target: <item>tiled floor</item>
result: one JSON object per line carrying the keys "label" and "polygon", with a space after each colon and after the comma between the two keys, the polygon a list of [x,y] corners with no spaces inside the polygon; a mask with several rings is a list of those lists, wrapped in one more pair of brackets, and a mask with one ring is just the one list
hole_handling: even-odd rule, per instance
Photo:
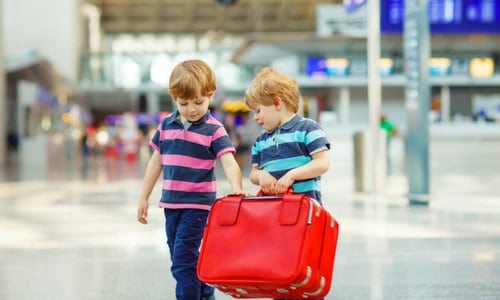
{"label": "tiled floor", "polygon": [[[332,135],[331,169],[323,178],[325,204],[337,218],[341,227],[333,285],[329,299],[500,299],[500,139],[432,139],[431,144],[431,201],[429,206],[412,206],[407,203],[401,140],[394,144],[394,175],[388,179],[386,194],[373,195],[353,192],[352,149],[351,139]],[[144,165],[94,160],[83,170],[78,160],[71,164],[57,159],[42,167],[9,168],[1,174],[0,195],[0,300],[80,300],[174,299],[174,282],[169,271],[169,259],[163,232],[163,217],[160,209],[151,208],[149,225],[142,225],[135,221],[136,203]],[[227,190],[227,182],[220,180],[221,195]],[[218,292],[217,299],[232,299]],[[254,187],[247,185],[248,190],[255,191]],[[156,189],[153,199],[160,194]]]}

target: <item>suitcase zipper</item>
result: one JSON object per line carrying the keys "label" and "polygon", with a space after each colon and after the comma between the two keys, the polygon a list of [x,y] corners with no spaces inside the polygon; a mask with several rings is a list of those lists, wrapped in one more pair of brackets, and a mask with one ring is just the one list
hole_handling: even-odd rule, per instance
{"label": "suitcase zipper", "polygon": [[313,205],[310,205],[309,208],[308,215],[307,224],[310,225],[312,224],[313,207]]}
{"label": "suitcase zipper", "polygon": [[[311,205],[309,207],[307,222],[308,225],[311,225],[312,223],[312,222],[314,207],[317,207],[319,204],[315,201],[314,200],[310,201]],[[320,210],[319,208],[316,214],[316,217],[319,217],[320,215]]]}

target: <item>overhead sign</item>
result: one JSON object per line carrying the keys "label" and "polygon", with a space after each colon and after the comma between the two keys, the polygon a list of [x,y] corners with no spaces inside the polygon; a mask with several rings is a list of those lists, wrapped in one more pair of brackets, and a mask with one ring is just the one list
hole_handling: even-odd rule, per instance
{"label": "overhead sign", "polygon": [[[500,1],[496,0],[428,0],[427,5],[427,10],[431,33],[436,34],[500,34]],[[381,0],[381,32],[385,34],[401,34],[403,31],[403,24],[405,12],[405,0]]]}
{"label": "overhead sign", "polygon": [[[361,6],[350,14],[347,13],[343,5],[329,4],[320,4],[316,6],[316,29],[318,37],[328,37],[334,35],[339,35],[355,37],[366,37],[367,27],[366,23],[367,17],[366,9]],[[359,0],[349,0],[352,1],[361,1]]]}

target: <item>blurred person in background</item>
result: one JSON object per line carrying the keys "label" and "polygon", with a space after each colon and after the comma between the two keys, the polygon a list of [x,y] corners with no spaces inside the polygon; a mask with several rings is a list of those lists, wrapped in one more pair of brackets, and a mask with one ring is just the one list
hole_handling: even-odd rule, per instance
{"label": "blurred person in background", "polygon": [[386,165],[387,174],[389,175],[393,172],[392,171],[391,148],[392,138],[397,135],[397,130],[394,124],[390,121],[388,119],[385,115],[381,115],[380,120],[380,128],[386,132]]}

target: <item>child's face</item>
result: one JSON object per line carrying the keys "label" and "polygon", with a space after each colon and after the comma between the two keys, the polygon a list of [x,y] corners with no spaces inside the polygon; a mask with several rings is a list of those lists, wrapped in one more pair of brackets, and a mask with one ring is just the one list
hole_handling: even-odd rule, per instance
{"label": "child's face", "polygon": [[263,127],[263,129],[269,132],[275,129],[280,123],[280,112],[275,105],[271,105],[267,106],[263,105],[256,105],[255,107],[251,107],[254,113],[253,118],[256,123]]}
{"label": "child's face", "polygon": [[209,105],[211,98],[209,97],[202,97],[195,99],[177,99],[175,102],[178,110],[182,118],[188,120],[189,122],[193,122],[197,121],[201,118],[207,113]]}

